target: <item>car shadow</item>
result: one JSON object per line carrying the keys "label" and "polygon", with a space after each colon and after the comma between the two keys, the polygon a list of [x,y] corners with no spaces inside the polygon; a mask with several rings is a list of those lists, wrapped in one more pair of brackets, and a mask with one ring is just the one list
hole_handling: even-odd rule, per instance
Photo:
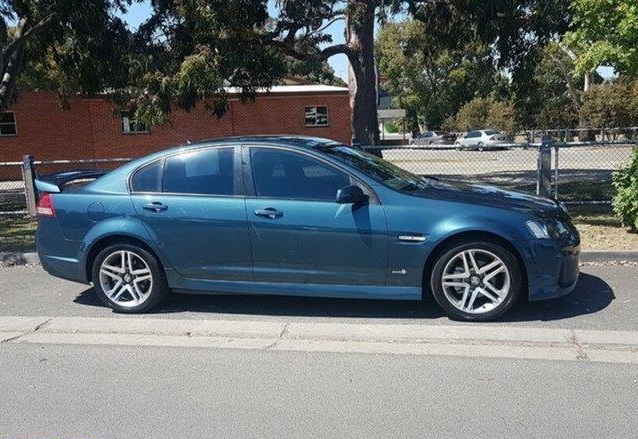
{"label": "car shadow", "polygon": [[[431,297],[419,302],[407,301],[344,299],[273,296],[170,294],[160,306],[148,314],[155,315],[190,312],[244,315],[352,318],[416,318],[431,319],[446,316]],[[577,316],[597,313],[607,307],[615,297],[612,289],[605,281],[598,277],[582,273],[575,289],[572,293],[561,298],[537,302],[522,300],[499,321],[506,322],[529,321],[548,321],[566,319]],[[105,307],[90,287],[78,295],[74,303],[88,306]]]}

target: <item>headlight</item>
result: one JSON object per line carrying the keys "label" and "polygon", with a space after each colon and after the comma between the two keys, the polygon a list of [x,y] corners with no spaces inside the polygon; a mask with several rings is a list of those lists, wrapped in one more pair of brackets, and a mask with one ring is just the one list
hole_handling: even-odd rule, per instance
{"label": "headlight", "polygon": [[539,239],[560,238],[568,236],[570,232],[566,224],[562,220],[546,219],[541,220],[531,220],[526,222],[526,225],[532,235]]}
{"label": "headlight", "polygon": [[536,238],[541,239],[549,238],[550,237],[548,233],[546,225],[540,222],[531,220],[526,222],[526,225],[530,231]]}

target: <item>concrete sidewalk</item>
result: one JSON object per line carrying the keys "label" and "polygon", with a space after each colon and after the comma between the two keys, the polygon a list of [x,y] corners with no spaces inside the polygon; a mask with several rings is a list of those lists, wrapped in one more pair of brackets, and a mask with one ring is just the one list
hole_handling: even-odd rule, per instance
{"label": "concrete sidewalk", "polygon": [[503,358],[512,358],[604,362],[638,364],[638,331],[495,327],[472,325],[459,326],[337,323],[311,323],[287,321],[248,321],[136,318],[34,317],[6,316],[0,318],[0,343],[73,344],[187,347],[329,352],[372,353]]}

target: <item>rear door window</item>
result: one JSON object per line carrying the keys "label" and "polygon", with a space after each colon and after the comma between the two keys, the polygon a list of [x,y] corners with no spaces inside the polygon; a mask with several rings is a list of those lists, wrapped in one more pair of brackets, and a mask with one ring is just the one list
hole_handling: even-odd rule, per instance
{"label": "rear door window", "polygon": [[165,163],[162,182],[162,191],[166,193],[176,193],[210,195],[233,195],[235,178],[234,169],[234,148],[215,148],[203,150],[188,152],[169,157]]}

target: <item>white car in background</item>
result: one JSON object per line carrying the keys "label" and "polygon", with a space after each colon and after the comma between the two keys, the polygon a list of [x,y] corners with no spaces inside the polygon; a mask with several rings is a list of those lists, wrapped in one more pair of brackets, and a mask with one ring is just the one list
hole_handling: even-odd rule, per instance
{"label": "white car in background", "polygon": [[469,149],[482,151],[486,149],[507,149],[503,145],[507,143],[507,136],[499,131],[488,129],[484,130],[477,130],[471,131],[459,137],[455,142],[455,144],[459,150]]}

